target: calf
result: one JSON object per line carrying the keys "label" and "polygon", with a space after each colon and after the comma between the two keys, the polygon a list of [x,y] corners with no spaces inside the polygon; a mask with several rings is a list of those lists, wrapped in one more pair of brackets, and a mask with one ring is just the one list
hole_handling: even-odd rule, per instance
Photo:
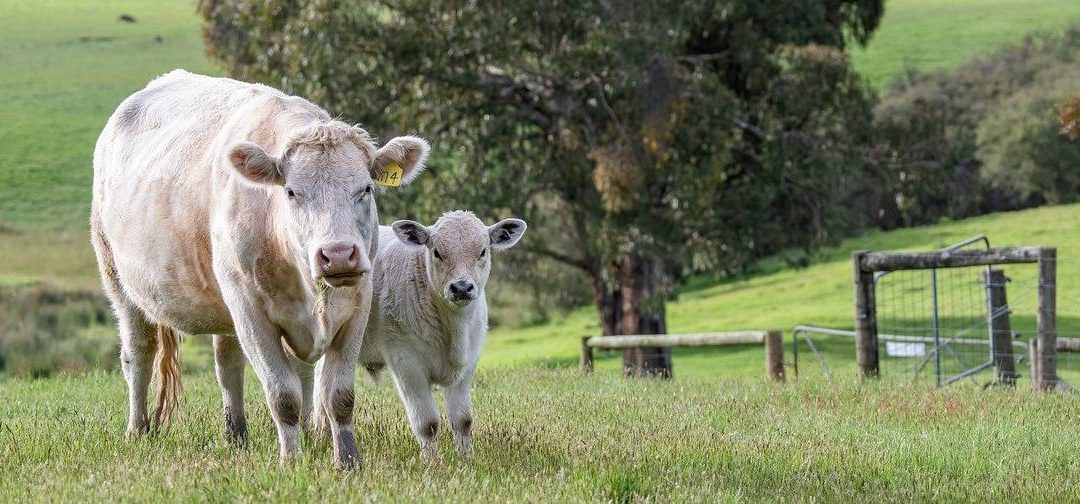
{"label": "calf", "polygon": [[445,387],[447,413],[458,450],[465,455],[471,454],[471,383],[488,326],[485,288],[490,272],[493,251],[508,249],[516,244],[526,231],[526,223],[519,219],[506,219],[487,227],[470,212],[456,211],[445,214],[430,228],[413,221],[400,221],[380,228],[380,239],[387,244],[380,249],[373,264],[375,300],[361,352],[361,363],[372,371],[388,366],[406,410],[409,422],[424,457],[434,459],[437,453],[435,442],[440,416],[431,392],[433,384]]}
{"label": "calf", "polygon": [[118,319],[122,368],[129,390],[129,435],[148,431],[147,389],[156,353],[160,386],[154,423],[165,421],[178,400],[177,332],[214,335],[215,368],[222,392],[227,436],[242,443],[247,433],[242,394],[245,355],[260,380],[277,430],[282,460],[299,455],[299,424],[312,408],[330,421],[336,465],[349,468],[359,463],[352,423],[354,373],[371,305],[370,259],[377,252],[379,232],[373,178],[391,172],[407,182],[418,174],[429,149],[425,141],[414,137],[396,137],[378,149],[365,130],[332,119],[326,111],[303,99],[263,86],[175,71],[157,79],[124,101],[106,124],[95,149],[91,233],[103,284]]}

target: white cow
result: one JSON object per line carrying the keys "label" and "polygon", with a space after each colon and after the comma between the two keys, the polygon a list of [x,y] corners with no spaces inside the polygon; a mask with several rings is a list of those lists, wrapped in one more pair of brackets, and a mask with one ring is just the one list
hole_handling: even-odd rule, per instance
{"label": "white cow", "polygon": [[129,436],[148,431],[146,392],[157,353],[159,387],[154,423],[166,422],[179,397],[178,333],[213,334],[217,377],[222,389],[227,437],[241,443],[247,439],[242,390],[244,356],[259,376],[277,429],[282,461],[299,454],[299,423],[313,407],[330,424],[336,465],[349,468],[359,463],[352,423],[354,373],[371,305],[370,261],[379,246],[373,176],[398,171],[406,183],[419,173],[430,147],[418,137],[395,137],[378,150],[366,131],[336,120],[310,102],[261,85],[195,75],[179,70],[158,78],[125,100],[108,120],[95,149],[91,232],[103,283],[119,322],[122,369],[129,388]]}
{"label": "white cow", "polygon": [[485,287],[489,276],[493,252],[513,247],[526,232],[526,223],[519,219],[506,219],[488,227],[470,212],[456,211],[444,214],[433,226],[427,227],[412,221],[401,221],[380,228],[381,247],[373,264],[375,299],[361,352],[360,362],[374,374],[384,366],[388,366],[405,407],[411,428],[419,443],[422,455],[430,460],[437,457],[435,440],[440,416],[432,394],[432,385],[445,386],[447,411],[457,448],[464,454],[471,453],[471,383],[488,327]]}

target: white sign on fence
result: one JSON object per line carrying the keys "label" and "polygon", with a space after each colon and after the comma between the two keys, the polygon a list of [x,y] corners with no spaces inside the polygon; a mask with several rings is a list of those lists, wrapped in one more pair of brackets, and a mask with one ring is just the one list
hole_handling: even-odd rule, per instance
{"label": "white sign on fence", "polygon": [[888,341],[886,344],[886,351],[888,356],[893,357],[924,357],[926,354],[926,343],[896,342]]}

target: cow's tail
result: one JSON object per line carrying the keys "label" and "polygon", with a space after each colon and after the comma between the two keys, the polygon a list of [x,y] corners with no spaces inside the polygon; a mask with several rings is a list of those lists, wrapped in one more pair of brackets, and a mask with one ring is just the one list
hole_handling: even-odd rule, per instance
{"label": "cow's tail", "polygon": [[179,356],[180,334],[169,326],[159,325],[157,330],[158,344],[155,360],[155,372],[157,376],[157,385],[154,412],[154,423],[156,428],[170,425],[174,414],[179,406],[182,389]]}

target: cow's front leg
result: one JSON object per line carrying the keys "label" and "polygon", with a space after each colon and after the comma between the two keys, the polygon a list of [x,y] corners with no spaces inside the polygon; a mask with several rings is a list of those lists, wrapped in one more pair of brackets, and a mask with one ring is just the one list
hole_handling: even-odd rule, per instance
{"label": "cow's front leg", "polygon": [[299,377],[292,368],[281,342],[280,331],[259,312],[252,309],[248,306],[241,310],[233,310],[233,317],[237,335],[245,354],[262,384],[265,396],[278,433],[281,459],[283,463],[300,455],[299,428],[302,405],[302,390]]}
{"label": "cow's front leg", "polygon": [[419,444],[422,457],[433,462],[438,462],[438,454],[436,441],[439,425],[439,414],[425,369],[418,363],[411,359],[394,359],[391,369],[397,391],[404,405],[411,428]]}
{"label": "cow's front leg", "polygon": [[472,438],[473,418],[471,409],[471,390],[474,368],[470,368],[458,381],[447,388],[445,393],[447,413],[450,423],[456,447],[461,455],[469,458],[472,454]]}
{"label": "cow's front leg", "polygon": [[294,356],[290,353],[289,358],[292,368],[300,380],[301,388],[301,424],[307,426],[312,418],[315,365],[306,362]]}
{"label": "cow's front leg", "polygon": [[317,368],[315,387],[317,391],[317,411],[315,421],[323,425],[316,425],[325,432],[328,426],[332,442],[335,466],[340,469],[352,469],[361,467],[361,460],[356,444],[353,423],[355,370],[359,351],[347,352],[331,350],[324,357]]}
{"label": "cow's front leg", "polygon": [[[361,464],[360,456],[357,449],[353,425],[355,373],[368,316],[368,310],[361,310],[339,330],[332,343],[316,367],[315,378],[315,395],[316,399],[315,418],[316,426],[325,432],[327,424],[331,435],[335,466],[340,469],[350,469],[359,468]],[[368,287],[363,299],[370,299],[370,287]]]}

